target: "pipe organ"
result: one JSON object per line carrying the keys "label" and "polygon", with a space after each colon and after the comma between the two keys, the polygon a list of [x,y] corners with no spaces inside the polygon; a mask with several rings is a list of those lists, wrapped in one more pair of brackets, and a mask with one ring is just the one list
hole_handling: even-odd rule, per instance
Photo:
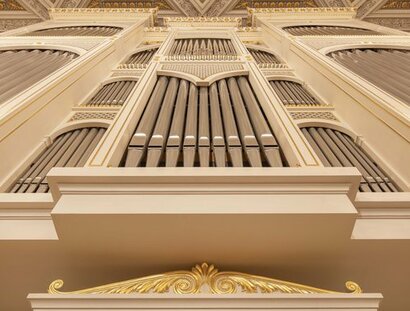
{"label": "pipe organ", "polygon": [[304,135],[324,165],[328,167],[356,167],[360,172],[362,176],[359,190],[362,192],[395,192],[399,191],[390,179],[365,151],[353,141],[351,137],[339,131],[330,128],[314,127],[301,128]]}
{"label": "pipe organ", "polygon": [[125,62],[125,63],[120,65],[121,69],[125,68],[129,69],[142,67],[146,67],[152,59],[156,52],[157,52],[158,48],[151,48],[153,49],[149,49],[138,52],[130,56]]}
{"label": "pipe organ", "polygon": [[320,104],[303,86],[298,83],[292,81],[280,80],[271,80],[270,83],[275,92],[279,97],[283,105],[290,107],[295,106],[319,106]]}
{"label": "pipe organ", "polygon": [[121,80],[123,81],[118,81],[106,84],[84,105],[90,107],[106,107],[108,106],[113,107],[117,107],[122,106],[136,84],[136,81],[130,80]]}
{"label": "pipe organ", "polygon": [[6,50],[0,51],[0,104],[4,102],[63,66],[65,65],[78,56],[77,54],[71,52],[59,50],[25,49],[18,49],[14,50]]}
{"label": "pipe organ", "polygon": [[199,87],[189,81],[172,77],[161,76],[158,80],[143,114],[140,119],[125,156],[125,167],[174,167],[178,166],[189,167],[242,167],[246,166],[255,167],[267,166],[272,167],[284,166],[286,162],[282,158],[279,146],[270,126],[247,78],[242,76],[222,79],[207,86]]}
{"label": "pipe organ", "polygon": [[401,100],[408,105],[410,105],[410,51],[395,49],[388,49],[369,48],[365,49],[356,49],[337,51],[327,54],[332,58],[342,65],[366,79],[377,86]]}
{"label": "pipe organ", "polygon": [[202,59],[206,60],[219,59],[237,59],[237,53],[230,39],[199,38],[197,39],[192,38],[188,39],[175,39],[173,44],[168,55],[172,58],[179,59]]}
{"label": "pipe organ", "polygon": [[27,33],[23,34],[23,36],[113,36],[123,29],[119,27],[105,26],[71,26],[69,27],[61,27],[42,29]]}
{"label": "pipe organ", "polygon": [[251,48],[248,48],[249,51],[252,56],[258,64],[278,64],[282,63],[277,59],[277,57],[271,53],[264,51]]}
{"label": "pipe organ", "polygon": [[52,167],[82,167],[86,162],[105,132],[106,128],[91,127],[93,128],[83,128],[70,131],[58,136],[49,147],[42,152],[33,163],[29,166],[9,191],[13,193],[44,193],[49,191],[46,175]]}
{"label": "pipe organ", "polygon": [[282,29],[293,35],[298,36],[315,35],[313,36],[328,35],[337,35],[335,36],[345,35],[349,36],[354,35],[366,36],[371,35],[380,35],[380,33],[372,30],[359,28],[339,26],[330,26],[312,25],[307,26],[297,26],[285,27]]}

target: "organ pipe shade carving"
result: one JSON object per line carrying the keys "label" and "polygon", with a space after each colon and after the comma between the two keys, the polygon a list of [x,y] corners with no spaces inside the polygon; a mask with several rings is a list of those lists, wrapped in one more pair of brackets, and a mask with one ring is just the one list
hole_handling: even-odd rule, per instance
{"label": "organ pipe shade carving", "polygon": [[38,30],[24,34],[22,36],[111,36],[117,33],[123,29],[119,27],[105,26],[71,26],[69,27],[65,27],[51,28]]}
{"label": "organ pipe shade carving", "polygon": [[362,192],[395,192],[399,191],[390,179],[365,151],[353,141],[351,137],[339,131],[333,129],[318,127],[306,127],[301,130],[314,150],[325,166],[330,167],[356,167],[360,172],[362,176],[359,190]]}
{"label": "organ pipe shade carving", "polygon": [[44,193],[49,191],[46,175],[53,167],[83,167],[105,132],[106,128],[81,128],[62,134],[56,138],[52,144],[40,154],[34,162],[30,165],[11,189],[10,192],[15,193]]}
{"label": "organ pipe shade carving", "polygon": [[269,82],[275,92],[279,97],[283,105],[288,106],[317,106],[321,104],[301,85],[291,81],[279,80],[273,80]]}
{"label": "organ pipe shade carving", "polygon": [[406,50],[390,49],[356,49],[337,51],[327,54],[331,57],[344,66],[380,88],[401,100],[408,105],[410,105],[410,52]]}
{"label": "organ pipe shade carving", "polygon": [[65,65],[78,56],[78,55],[71,52],[58,50],[20,49],[22,50],[8,50],[0,51],[0,104],[9,99],[53,72],[59,68]]}
{"label": "organ pipe shade carving", "polygon": [[86,105],[87,106],[99,107],[108,106],[122,106],[136,84],[136,81],[131,81],[126,80],[122,81],[118,81],[104,85],[91,99]]}
{"label": "organ pipe shade carving", "polygon": [[280,64],[281,62],[271,53],[260,50],[254,49],[250,49],[248,48],[249,51],[252,56],[258,64]]}
{"label": "organ pipe shade carving", "polygon": [[121,64],[120,68],[128,68],[132,69],[133,68],[146,67],[152,59],[158,48],[153,48],[155,49],[151,49],[138,52],[129,57],[124,64]]}
{"label": "organ pipe shade carving", "polygon": [[249,166],[253,167],[270,166],[274,167],[283,166],[280,149],[268,122],[247,78],[243,77],[233,77],[219,80],[208,86],[199,87],[186,80],[162,76],[158,79],[126,152],[124,167],[174,167],[178,166],[187,167],[224,167],[228,166],[237,167]]}
{"label": "organ pipe shade carving", "polygon": [[189,59],[236,59],[237,54],[235,49],[230,39],[210,39],[205,38],[201,39],[176,39],[173,44],[169,53],[169,55],[175,58],[182,59],[186,58]]}
{"label": "organ pipe shade carving", "polygon": [[291,34],[296,36],[313,35],[319,35],[317,36],[324,35],[379,35],[381,34],[372,30],[359,28],[350,27],[334,26],[323,26],[313,25],[311,26],[297,26],[285,27],[282,29]]}

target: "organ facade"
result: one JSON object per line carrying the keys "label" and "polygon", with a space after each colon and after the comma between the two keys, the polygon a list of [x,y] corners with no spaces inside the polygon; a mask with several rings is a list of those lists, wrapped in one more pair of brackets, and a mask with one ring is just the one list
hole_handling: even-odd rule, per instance
{"label": "organ facade", "polygon": [[3,280],[0,305],[4,310],[96,310],[179,309],[362,310],[408,310],[407,294],[410,228],[409,162],[410,38],[406,32],[358,20],[355,7],[311,7],[309,0],[306,7],[277,8],[261,4],[247,10],[246,16],[158,16],[158,8],[99,8],[49,9],[50,20],[0,33],[0,219],[0,275]]}

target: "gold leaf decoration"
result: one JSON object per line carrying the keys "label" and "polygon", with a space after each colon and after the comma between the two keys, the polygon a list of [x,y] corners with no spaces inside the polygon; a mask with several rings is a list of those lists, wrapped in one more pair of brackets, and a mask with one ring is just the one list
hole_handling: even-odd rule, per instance
{"label": "gold leaf decoration", "polygon": [[[190,271],[177,271],[154,275],[116,283],[80,290],[68,292],[63,292],[59,291],[64,284],[62,280],[57,280],[51,283],[49,287],[48,292],[52,294],[118,294],[141,293],[167,293],[171,292],[179,294],[192,294],[208,292],[215,294],[231,294],[239,292],[250,293],[293,293],[302,294],[325,293],[338,293],[336,292],[312,287],[265,277],[236,272],[220,272],[214,266],[204,263],[201,265],[197,265]],[[352,293],[361,293],[362,291],[359,285],[350,281],[346,283],[346,288]]]}

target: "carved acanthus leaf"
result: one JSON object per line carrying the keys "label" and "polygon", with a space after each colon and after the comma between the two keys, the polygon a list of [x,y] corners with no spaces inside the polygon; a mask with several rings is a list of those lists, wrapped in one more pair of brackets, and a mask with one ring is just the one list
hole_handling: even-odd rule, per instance
{"label": "carved acanthus leaf", "polygon": [[[235,272],[219,272],[214,266],[204,263],[201,265],[197,265],[190,271],[183,270],[149,276],[92,288],[68,292],[60,292],[59,290],[63,285],[63,280],[56,280],[50,284],[48,292],[54,294],[119,294],[142,293],[167,293],[172,292],[178,294],[194,294],[207,292],[214,294],[232,294],[237,292],[254,293],[292,293],[303,294],[326,293],[337,293],[337,292],[325,290],[298,284],[255,275]],[[355,282],[346,282],[346,288],[352,293],[362,293],[360,288]]]}

